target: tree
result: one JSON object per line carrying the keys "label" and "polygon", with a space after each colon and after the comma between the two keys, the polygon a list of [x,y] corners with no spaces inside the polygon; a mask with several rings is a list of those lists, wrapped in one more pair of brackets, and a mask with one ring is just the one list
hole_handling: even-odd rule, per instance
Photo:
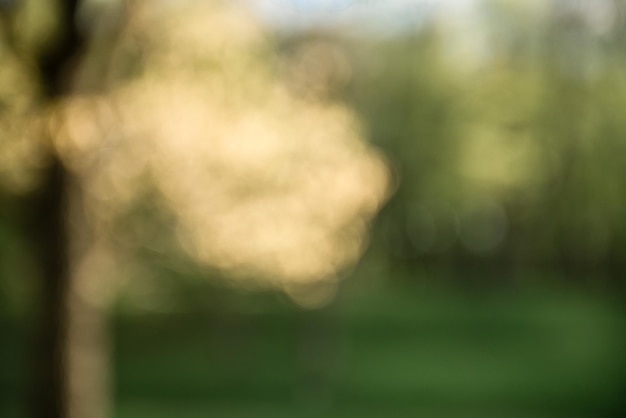
{"label": "tree", "polygon": [[[341,103],[300,99],[276,79],[271,63],[273,47],[256,21],[232,6],[199,2],[152,2],[130,1],[109,5],[73,0],[56,1],[51,43],[41,42],[42,32],[29,45],[18,24],[33,15],[33,1],[18,4],[5,13],[5,42],[12,45],[15,65],[34,69],[26,85],[34,86],[28,114],[20,127],[34,125],[34,133],[27,137],[35,154],[43,152],[41,168],[32,168],[39,183],[22,191],[33,211],[31,225],[41,272],[41,333],[37,417],[106,417],[108,403],[106,306],[112,283],[107,276],[136,246],[149,245],[154,237],[126,229],[124,218],[151,195],[175,222],[174,235],[191,257],[237,278],[267,282],[283,288],[304,306],[319,302],[306,293],[313,282],[332,289],[341,271],[352,265],[362,250],[367,223],[385,197],[387,172],[379,155],[361,141],[356,117]],[[23,145],[26,137],[12,137],[10,143]]]}

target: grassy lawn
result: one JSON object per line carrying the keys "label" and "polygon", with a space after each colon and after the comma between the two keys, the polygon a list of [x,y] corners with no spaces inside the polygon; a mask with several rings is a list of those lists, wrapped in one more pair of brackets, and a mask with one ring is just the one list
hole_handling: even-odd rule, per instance
{"label": "grassy lawn", "polygon": [[[300,311],[279,295],[246,296],[237,304],[210,306],[165,313],[119,314],[114,319],[115,344],[114,362],[116,413],[117,418],[274,417],[530,417],[619,417],[626,411],[622,396],[626,383],[624,317],[619,301],[608,296],[569,291],[479,292],[404,287],[342,293],[334,305],[319,311]],[[3,339],[0,348],[0,417],[24,417],[19,407],[25,380],[19,365],[24,366],[23,329],[14,321],[1,321]]]}
{"label": "grassy lawn", "polygon": [[534,416],[568,417],[611,416],[622,408],[621,393],[626,382],[623,335],[624,323],[621,307],[607,298],[579,293],[547,292],[469,294],[465,292],[402,288],[348,295],[321,312],[301,312],[278,302],[255,312],[203,313],[155,316],[119,323],[117,363],[119,416],[131,416],[141,409],[155,409],[149,416],[186,416],[193,417],[214,411],[211,416],[259,417],[272,416],[446,416]]}

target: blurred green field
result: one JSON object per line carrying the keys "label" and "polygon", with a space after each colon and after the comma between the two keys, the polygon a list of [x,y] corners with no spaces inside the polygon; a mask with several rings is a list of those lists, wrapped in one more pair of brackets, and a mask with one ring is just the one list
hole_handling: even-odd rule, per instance
{"label": "blurred green field", "polygon": [[[189,304],[189,309],[159,313],[116,314],[114,322],[115,344],[114,360],[116,417],[238,417],[442,417],[619,417],[626,411],[622,395],[626,382],[624,315],[619,298],[576,291],[466,291],[400,286],[342,293],[334,305],[319,311],[301,311],[277,294],[244,295],[226,294],[219,304]],[[16,321],[2,320],[0,417],[19,417],[24,380],[19,368],[25,366],[24,330]]]}

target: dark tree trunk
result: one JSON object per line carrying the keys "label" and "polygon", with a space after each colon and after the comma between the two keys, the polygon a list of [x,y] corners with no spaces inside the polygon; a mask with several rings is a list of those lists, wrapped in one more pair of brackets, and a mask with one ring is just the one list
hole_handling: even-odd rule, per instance
{"label": "dark tree trunk", "polygon": [[41,273],[41,283],[39,287],[40,298],[37,304],[37,334],[35,350],[34,391],[33,412],[34,418],[65,418],[67,409],[66,394],[64,343],[66,336],[67,301],[69,278],[69,242],[64,220],[65,206],[64,192],[67,174],[61,162],[55,157],[47,169],[45,180],[39,192],[32,201],[34,237]]}
{"label": "dark tree trunk", "polygon": [[[41,188],[34,194],[32,204],[34,241],[41,270],[40,298],[38,302],[37,339],[32,410],[33,418],[93,418],[107,416],[106,363],[107,344],[105,315],[102,306],[84,294],[83,283],[91,281],[88,269],[84,268],[88,252],[93,241],[82,210],[82,199],[79,183],[65,167],[60,156],[52,150]],[[37,59],[44,99],[52,106],[72,94],[71,80],[83,47],[84,40],[76,25],[75,18],[79,0],[56,0],[59,12],[58,41]],[[50,139],[55,132],[46,132]]]}

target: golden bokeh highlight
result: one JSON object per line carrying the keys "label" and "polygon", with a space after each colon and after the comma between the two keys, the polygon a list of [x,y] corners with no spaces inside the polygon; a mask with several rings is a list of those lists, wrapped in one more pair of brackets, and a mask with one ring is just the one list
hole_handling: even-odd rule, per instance
{"label": "golden bokeh highlight", "polygon": [[[136,75],[109,80],[111,87],[106,93],[74,96],[58,108],[53,119],[58,132],[55,144],[67,165],[79,176],[85,195],[85,208],[99,235],[111,234],[117,219],[150,187],[159,191],[164,209],[175,215],[175,234],[182,248],[200,262],[213,266],[235,278],[257,279],[277,285],[323,281],[328,285],[315,287],[317,296],[304,297],[301,290],[286,291],[304,306],[318,306],[333,294],[335,277],[356,262],[364,247],[369,222],[388,194],[388,172],[382,156],[364,141],[356,115],[345,105],[327,100],[314,100],[296,95],[277,78],[263,28],[236,6],[201,5],[188,2],[176,5],[160,2],[142,5],[136,10],[114,50],[123,55],[138,47],[137,39],[141,39],[141,69]],[[336,54],[317,45],[315,54]],[[123,58],[113,55],[113,63]]]}
{"label": "golden bokeh highlight", "polygon": [[48,150],[47,145],[42,138],[43,128],[42,108],[39,102],[39,94],[32,69],[19,60],[6,42],[0,40],[0,191],[6,190],[12,193],[22,194],[34,188],[38,181],[38,170],[45,162],[45,157]]}

